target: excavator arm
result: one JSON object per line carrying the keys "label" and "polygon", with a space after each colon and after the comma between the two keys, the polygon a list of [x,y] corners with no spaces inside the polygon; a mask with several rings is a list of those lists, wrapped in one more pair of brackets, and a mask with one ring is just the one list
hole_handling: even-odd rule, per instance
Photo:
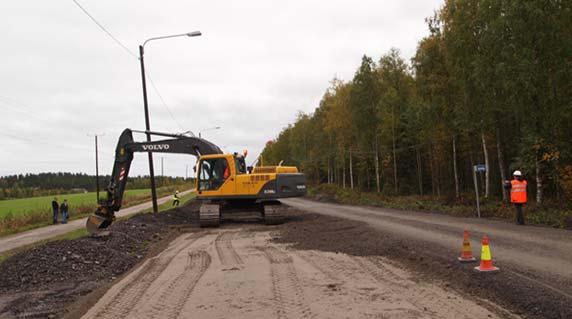
{"label": "excavator arm", "polygon": [[115,212],[121,208],[124,193],[130,168],[135,152],[142,152],[188,154],[199,157],[203,155],[216,154],[223,154],[219,147],[210,142],[200,138],[187,136],[183,135],[157,132],[142,132],[158,136],[171,137],[171,139],[147,142],[135,142],[133,138],[133,132],[141,132],[125,129],[120,136],[115,152],[115,160],[111,177],[106,189],[107,197],[98,203],[98,207],[95,213],[88,218],[86,225],[87,230],[92,234],[109,227],[115,218]]}

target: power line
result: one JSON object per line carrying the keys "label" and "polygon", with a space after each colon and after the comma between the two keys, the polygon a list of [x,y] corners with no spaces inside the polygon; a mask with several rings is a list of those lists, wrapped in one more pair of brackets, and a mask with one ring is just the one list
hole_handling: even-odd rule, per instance
{"label": "power line", "polygon": [[114,36],[101,24],[77,1],[75,0],[71,0],[96,24],[103,32],[104,32],[115,42],[120,46],[130,55],[135,58],[138,58],[136,54],[135,54],[126,46]]}
{"label": "power line", "polygon": [[[81,6],[77,0],[72,0],[96,25],[131,56],[139,60],[139,57],[125,45],[108,31],[104,26],[100,23],[82,6]],[[147,77],[153,89],[159,98],[162,104],[165,108],[169,114],[171,118],[177,125],[181,130],[185,130],[180,123],[176,120],[169,107],[162,96],[155,84],[150,75],[148,73]]]}
{"label": "power line", "polygon": [[182,126],[176,119],[172,113],[170,109],[160,93],[155,85],[154,81],[151,79],[150,75],[147,75],[147,77],[152,87],[162,103],[164,107],[165,107],[173,121],[177,124],[179,128],[183,131],[185,130]]}

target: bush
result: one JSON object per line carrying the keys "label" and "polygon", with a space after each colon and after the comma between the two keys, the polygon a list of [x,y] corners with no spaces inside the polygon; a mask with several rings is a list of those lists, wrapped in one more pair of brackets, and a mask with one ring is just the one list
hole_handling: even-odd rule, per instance
{"label": "bush", "polygon": [[[323,184],[310,187],[307,196],[316,200],[336,202],[341,204],[377,206],[391,208],[445,213],[450,215],[466,217],[476,216],[476,207],[470,194],[465,194],[455,201],[438,199],[430,196],[392,196],[370,192],[362,192],[329,184]],[[525,214],[527,223],[545,225],[558,228],[572,229],[572,211],[555,207],[537,207],[532,204],[525,207]],[[500,199],[481,200],[481,217],[498,218],[508,220],[514,220],[514,206],[502,202]]]}

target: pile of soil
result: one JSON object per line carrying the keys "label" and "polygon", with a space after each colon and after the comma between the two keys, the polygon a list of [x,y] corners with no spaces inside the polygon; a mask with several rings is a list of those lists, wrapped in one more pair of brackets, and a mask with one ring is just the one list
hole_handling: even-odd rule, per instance
{"label": "pile of soil", "polygon": [[273,239],[279,243],[292,244],[294,249],[317,250],[360,256],[383,256],[394,262],[398,266],[414,272],[418,281],[429,281],[451,288],[465,295],[489,300],[517,314],[527,318],[572,318],[572,297],[552,290],[542,285],[541,280],[561,287],[567,287],[568,283],[551,281],[546,278],[538,278],[539,274],[526,274],[525,277],[507,267],[496,273],[479,273],[472,270],[476,264],[460,264],[455,257],[459,252],[453,251],[438,251],[428,243],[397,237],[372,228],[361,222],[314,214],[292,211],[290,218],[290,222],[279,227]]}
{"label": "pile of soil", "polygon": [[126,220],[119,221],[111,225],[109,235],[102,237],[84,237],[73,240],[54,241],[14,255],[0,264],[0,317],[14,317],[37,318],[56,317],[64,314],[66,305],[104,285],[131,269],[152,251],[155,246],[170,239],[174,234],[172,225],[194,224],[197,220],[198,205],[192,200],[188,205],[158,214],[140,214]]}

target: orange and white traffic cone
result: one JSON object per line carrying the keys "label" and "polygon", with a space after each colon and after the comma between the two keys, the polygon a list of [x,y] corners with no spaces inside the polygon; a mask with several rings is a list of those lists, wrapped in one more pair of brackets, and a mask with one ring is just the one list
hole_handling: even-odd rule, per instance
{"label": "orange and white traffic cone", "polygon": [[466,230],[464,230],[463,241],[461,253],[461,256],[457,259],[461,262],[472,262],[476,261],[476,259],[473,255],[469,236],[469,232]]}
{"label": "orange and white traffic cone", "polygon": [[497,267],[494,267],[492,263],[492,258],[489,246],[489,240],[487,236],[485,235],[482,240],[482,244],[481,259],[479,267],[475,267],[475,270],[482,272],[492,272],[501,270]]}

